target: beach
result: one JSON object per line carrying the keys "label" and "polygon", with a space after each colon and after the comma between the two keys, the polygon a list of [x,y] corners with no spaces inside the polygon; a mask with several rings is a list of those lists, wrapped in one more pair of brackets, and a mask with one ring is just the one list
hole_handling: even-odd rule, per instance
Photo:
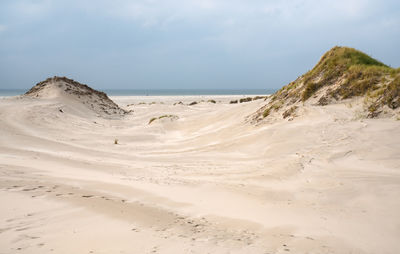
{"label": "beach", "polygon": [[0,253],[278,253],[399,253],[400,221],[400,142],[399,121],[394,119],[368,119],[357,116],[357,103],[338,103],[322,107],[306,105],[295,119],[272,119],[267,123],[254,124],[250,117],[266,103],[263,99],[233,104],[229,102],[247,97],[240,95],[197,95],[193,96],[110,96],[114,102],[130,113],[122,117],[105,118],[79,110],[81,106],[59,98],[38,99],[23,97],[0,98],[0,203]]}

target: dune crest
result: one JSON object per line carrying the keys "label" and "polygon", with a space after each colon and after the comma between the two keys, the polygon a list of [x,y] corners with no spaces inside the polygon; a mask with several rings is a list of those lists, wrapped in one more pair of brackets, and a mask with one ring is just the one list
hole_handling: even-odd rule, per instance
{"label": "dune crest", "polygon": [[101,116],[122,115],[129,113],[120,107],[108,97],[106,93],[96,90],[86,85],[65,77],[59,77],[55,76],[42,81],[37,84],[24,94],[24,96],[45,99],[54,99],[62,101],[73,101],[85,106],[89,109]]}

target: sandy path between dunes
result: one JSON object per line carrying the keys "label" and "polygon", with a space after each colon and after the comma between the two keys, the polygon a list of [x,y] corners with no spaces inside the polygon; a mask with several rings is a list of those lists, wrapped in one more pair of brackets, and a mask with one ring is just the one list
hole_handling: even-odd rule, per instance
{"label": "sandy path between dunes", "polygon": [[[306,114],[291,121],[283,121],[255,126],[248,123],[245,118],[264,104],[262,100],[239,104],[228,104],[236,96],[112,97],[120,106],[135,110],[133,114],[122,119],[106,120],[81,112],[76,115],[75,105],[65,105],[62,101],[13,98],[0,100],[0,231],[0,253],[306,253],[399,253],[400,223],[400,121],[385,119],[364,120],[356,119],[353,110],[343,105],[306,108]],[[151,118],[170,114],[178,116],[177,121],[164,118],[148,124]],[[193,106],[172,104],[181,101],[185,104],[202,100],[206,101]],[[209,103],[208,99],[215,99],[217,104]]]}

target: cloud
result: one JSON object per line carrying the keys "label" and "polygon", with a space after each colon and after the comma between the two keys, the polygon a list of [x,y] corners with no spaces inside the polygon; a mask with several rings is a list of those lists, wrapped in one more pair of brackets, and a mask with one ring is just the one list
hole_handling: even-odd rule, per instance
{"label": "cloud", "polygon": [[171,24],[193,22],[225,26],[233,20],[235,25],[254,21],[263,22],[273,21],[278,22],[302,24],[331,22],[340,19],[358,19],[367,17],[383,7],[382,1],[376,0],[338,0],[334,1],[326,0],[254,0],[250,1],[236,0],[120,0],[111,1],[107,0],[88,1],[74,0],[19,0],[7,1],[12,7],[10,12],[15,12],[15,16],[26,18],[41,17],[56,11],[62,12],[63,9],[81,12],[91,15],[95,15],[118,19],[139,24],[145,27],[164,27]]}
{"label": "cloud", "polygon": [[[369,6],[376,6],[377,0],[373,1],[361,0],[338,0],[334,2],[329,1],[305,0],[277,1],[273,1],[269,0],[265,1],[213,0],[189,0],[185,1],[169,0],[138,0],[134,1],[120,0],[116,3],[102,2],[113,15],[123,17],[130,17],[136,19],[167,19],[172,16],[178,16],[181,18],[190,19],[198,17],[209,17],[217,12],[219,17],[225,17],[228,15],[233,15],[243,18],[255,18],[267,14],[274,16],[291,17],[311,16],[320,18],[336,16],[345,17],[357,17],[363,15],[368,14]],[[215,15],[214,18],[219,18]]]}
{"label": "cloud", "polygon": [[[248,0],[33,0],[1,0],[0,6],[0,57],[0,81],[6,75],[13,79],[19,75],[14,70],[23,63],[31,63],[40,70],[57,70],[62,73],[67,68],[72,73],[79,73],[84,76],[104,74],[104,84],[111,82],[106,76],[121,76],[121,82],[136,82],[146,84],[196,84],[211,82],[228,86],[242,82],[261,87],[268,83],[280,85],[311,67],[324,51],[335,45],[344,45],[359,48],[394,66],[398,66],[399,54],[397,48],[400,42],[400,0]],[[188,73],[184,78],[176,73]],[[129,75],[133,68],[136,75]]]}
{"label": "cloud", "polygon": [[49,12],[54,5],[55,8],[55,6],[51,0],[39,0],[35,1],[27,0],[17,0],[12,4],[11,8],[18,16],[31,18],[32,17],[37,17],[45,14]]}
{"label": "cloud", "polygon": [[[168,0],[164,1],[158,0],[142,0],[134,1],[118,0],[117,4],[106,1],[101,2],[102,7],[101,9],[105,10],[104,14],[111,17],[123,19],[129,21],[135,21],[147,27],[162,26],[178,22],[189,22],[208,15],[211,13],[219,10],[215,1],[206,0],[192,1],[186,1]],[[86,5],[84,8],[90,11],[94,11],[91,6]]]}
{"label": "cloud", "polygon": [[0,24],[0,33],[3,32],[7,30],[7,26]]}

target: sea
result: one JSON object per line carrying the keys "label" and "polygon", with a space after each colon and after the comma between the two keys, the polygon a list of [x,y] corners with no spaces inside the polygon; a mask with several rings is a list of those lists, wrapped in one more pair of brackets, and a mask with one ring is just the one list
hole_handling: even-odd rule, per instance
{"label": "sea", "polygon": [[[167,96],[204,95],[265,95],[274,93],[277,90],[271,89],[128,89],[120,90],[114,89],[110,90],[108,89],[103,90],[108,96]],[[0,89],[0,97],[11,96],[15,96],[23,94],[30,89]]]}

